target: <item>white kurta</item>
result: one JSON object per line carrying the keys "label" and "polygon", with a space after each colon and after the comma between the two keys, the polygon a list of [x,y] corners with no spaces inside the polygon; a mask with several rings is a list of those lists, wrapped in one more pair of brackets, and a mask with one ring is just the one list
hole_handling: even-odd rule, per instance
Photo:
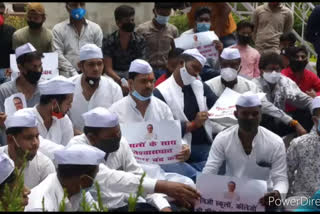
{"label": "white kurta", "polygon": [[[45,211],[53,212],[54,211],[59,211],[59,207],[64,195],[64,191],[62,186],[59,181],[56,173],[52,173],[42,182],[37,186],[31,190],[29,197],[29,204],[25,207],[25,211],[42,211],[42,199],[44,196],[44,205]],[[82,197],[82,193],[77,193],[79,194],[73,195],[69,200],[68,196],[65,200],[65,211],[80,211],[80,205]],[[90,203],[95,203],[89,193],[86,193],[86,201]]]}
{"label": "white kurta", "polygon": [[50,140],[58,144],[60,144],[66,146],[70,139],[74,136],[73,127],[72,123],[67,114],[62,119],[57,119],[56,117],[52,117],[52,124],[48,131],[47,129],[42,118],[35,105],[35,107],[33,107],[33,111],[37,117],[38,125],[37,125],[40,136],[41,136],[46,139]]}
{"label": "white kurta", "polygon": [[69,115],[74,127],[75,128],[83,132],[84,122],[82,116],[82,114],[88,111],[97,107],[103,107],[108,108],[115,102],[119,100],[123,97],[121,87],[116,83],[109,77],[102,76],[98,87],[88,102],[83,95],[83,90],[81,84],[81,80],[82,74],[69,78],[76,84],[75,89],[72,107],[69,112]]}
{"label": "white kurta", "polygon": [[[24,170],[24,182],[26,186],[30,189],[31,189],[39,184],[50,174],[55,172],[55,168],[54,165],[50,159],[46,156],[40,152],[38,151],[36,155],[33,160],[27,162],[26,166]],[[8,153],[8,146],[2,146],[4,147],[0,147],[0,153],[4,151],[7,155]]]}
{"label": "white kurta", "polygon": [[[122,137],[120,142],[120,146],[118,150],[109,154],[107,160],[104,164],[111,169],[120,170],[132,173],[141,177],[144,171],[135,159],[132,151],[130,148],[128,143],[124,137]],[[123,192],[115,191],[108,190],[108,195],[109,195],[108,201],[109,208],[116,208],[121,207],[127,205],[127,200],[129,196],[128,194],[124,194]],[[166,207],[170,207],[168,201],[160,194],[153,194],[146,197],[147,201],[151,204],[155,206],[160,210]],[[84,144],[91,145],[91,144],[85,134],[81,134],[83,135],[76,136],[69,142],[68,146],[75,144]],[[93,195],[97,195],[95,191],[93,191]],[[141,202],[145,202],[145,200],[141,200]]]}
{"label": "white kurta", "polygon": [[63,145],[55,143],[54,142],[44,138],[40,136],[39,137],[39,142],[40,140],[39,148],[38,152],[39,151],[49,158],[55,165],[54,157],[54,153],[55,151],[63,149],[64,147]]}
{"label": "white kurta", "polygon": [[[286,194],[288,190],[288,185],[287,168],[285,146],[283,141],[279,136],[264,128],[259,126],[257,134],[253,140],[251,153],[247,155],[244,150],[238,135],[239,126],[235,125],[219,133],[216,137],[212,144],[207,162],[203,170],[203,173],[208,173],[217,174],[220,166],[225,159],[226,161],[226,175],[242,178],[246,178],[266,180],[266,181],[271,177],[273,184],[273,190],[277,190],[282,194]],[[264,163],[269,165],[271,167],[262,167],[257,165],[257,163]]]}

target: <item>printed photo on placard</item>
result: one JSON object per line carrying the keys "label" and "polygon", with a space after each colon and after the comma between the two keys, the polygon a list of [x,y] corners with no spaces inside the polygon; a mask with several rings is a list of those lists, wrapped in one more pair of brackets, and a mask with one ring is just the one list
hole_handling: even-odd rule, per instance
{"label": "printed photo on placard", "polygon": [[4,104],[5,108],[5,112],[7,116],[9,116],[13,114],[15,112],[19,110],[27,107],[26,100],[24,94],[20,93],[16,93],[5,99],[5,103]]}

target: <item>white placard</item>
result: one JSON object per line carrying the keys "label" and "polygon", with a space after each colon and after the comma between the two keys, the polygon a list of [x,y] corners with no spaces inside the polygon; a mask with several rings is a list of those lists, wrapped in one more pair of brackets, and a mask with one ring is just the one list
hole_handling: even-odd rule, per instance
{"label": "white placard", "polygon": [[129,145],[132,150],[137,162],[143,163],[160,164],[165,164],[178,162],[176,155],[180,152],[182,148],[181,141],[181,126],[179,121],[173,120],[163,120],[159,122],[149,122],[129,123],[121,124],[121,130],[122,134],[128,141]]}
{"label": "white placard", "polygon": [[175,39],[174,40],[176,48],[181,48],[186,50],[188,49],[197,48],[202,55],[207,58],[211,58],[215,60],[217,60],[219,56],[218,52],[213,44],[214,39],[215,40],[219,40],[219,39],[216,34],[212,31],[205,31],[207,32],[203,32],[191,34],[185,34]]}
{"label": "white placard", "polygon": [[[49,53],[43,53],[44,57],[42,59],[43,73],[42,73],[40,81],[47,80],[48,80],[59,75],[58,64],[58,53],[56,52],[51,52]],[[12,80],[17,77],[19,73],[19,68],[18,70],[16,59],[16,55],[14,54],[10,54],[10,68],[12,72],[11,78]]]}
{"label": "white placard", "polygon": [[264,196],[267,191],[267,185],[266,181],[262,180],[246,179],[227,176],[223,176],[208,174],[200,174],[197,178],[196,187],[201,195],[201,199],[196,204],[194,210],[198,212],[229,211],[248,212],[252,212],[265,211],[265,207],[259,203],[259,199]]}
{"label": "white placard", "polygon": [[27,107],[27,105],[25,97],[23,93],[16,93],[5,99],[4,105],[5,107],[5,112],[7,116],[10,116],[14,114],[17,110],[22,109]]}

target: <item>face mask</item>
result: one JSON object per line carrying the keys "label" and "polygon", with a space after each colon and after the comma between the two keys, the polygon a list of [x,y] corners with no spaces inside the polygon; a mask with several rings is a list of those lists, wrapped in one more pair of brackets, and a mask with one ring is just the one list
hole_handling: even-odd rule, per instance
{"label": "face mask", "polygon": [[170,18],[170,16],[165,16],[157,15],[155,18],[155,19],[158,23],[162,25],[166,25],[168,22]]}
{"label": "face mask", "polygon": [[64,115],[61,111],[59,105],[60,104],[56,104],[58,105],[59,112],[54,112],[53,108],[52,111],[52,117],[56,117],[57,119],[61,119],[65,116]]}
{"label": "face mask", "polygon": [[252,132],[256,131],[259,125],[259,121],[255,119],[239,119],[238,117],[238,123],[240,128],[247,132]]}
{"label": "face mask", "polygon": [[32,84],[35,85],[37,84],[42,74],[42,72],[37,72],[29,70],[28,69],[26,75],[24,72],[24,76],[27,81]]}
{"label": "face mask", "polygon": [[120,146],[120,143],[121,137],[116,137],[116,138],[100,140],[97,145],[95,146],[99,149],[105,152],[106,153],[110,153],[114,152],[118,150]]}
{"label": "face mask", "polygon": [[85,17],[86,11],[86,10],[82,8],[75,8],[77,9],[72,9],[71,12],[71,17],[77,20],[79,20],[83,19],[84,15]]}
{"label": "face mask", "polygon": [[272,84],[276,84],[280,79],[281,78],[281,74],[278,72],[274,71],[272,72],[264,72],[263,74],[263,78],[268,82]]}
{"label": "face mask", "polygon": [[85,80],[89,85],[90,87],[94,87],[99,83],[100,79],[100,77],[98,78],[90,77],[86,77]]}
{"label": "face mask", "polygon": [[246,45],[250,43],[251,39],[251,37],[249,36],[245,36],[237,34],[237,37],[240,44],[242,44]]}
{"label": "face mask", "polygon": [[[26,153],[19,145],[16,140],[14,136],[12,136],[15,143],[15,148],[16,146],[15,150],[16,150],[17,157],[21,157],[22,158],[24,157]],[[26,157],[26,160],[29,161],[34,160],[32,159],[36,156],[34,155],[29,152]]]}
{"label": "face mask", "polygon": [[192,7],[187,7],[187,8],[180,10],[184,13],[189,13],[191,11]]}
{"label": "face mask", "polygon": [[[80,193],[82,194],[83,191],[88,192],[92,191],[94,189],[93,186],[94,188],[93,183],[90,187],[84,188],[83,189],[80,185]],[[81,177],[80,175],[80,178],[85,176],[88,177],[93,181],[95,180],[90,176],[86,175],[82,175]]]}
{"label": "face mask", "polygon": [[133,32],[135,28],[135,23],[125,23],[123,24],[121,29],[126,32]]}
{"label": "face mask", "polygon": [[222,79],[228,82],[235,80],[237,76],[238,71],[232,68],[228,67],[227,68],[223,68],[222,67],[221,72],[220,74]]}
{"label": "face mask", "polygon": [[150,100],[152,95],[148,96],[150,97],[145,97],[141,95],[135,90],[132,92],[132,95],[136,98],[141,101],[145,101]]}
{"label": "face mask", "polygon": [[180,69],[180,74],[182,81],[185,86],[192,84],[196,79],[197,81],[197,78],[193,76],[188,73],[186,68],[185,65],[181,68]]}
{"label": "face mask", "polygon": [[305,68],[308,63],[308,60],[301,61],[295,60],[291,60],[289,65],[293,72],[302,72]]}
{"label": "face mask", "polygon": [[198,32],[202,32],[209,31],[211,26],[211,23],[205,23],[201,22],[203,23],[197,23],[197,30]]}
{"label": "face mask", "polygon": [[3,15],[0,15],[0,25],[1,27],[4,23],[5,18],[4,17]]}
{"label": "face mask", "polygon": [[43,23],[39,23],[31,21],[28,21],[27,23],[30,29],[40,29],[41,28]]}

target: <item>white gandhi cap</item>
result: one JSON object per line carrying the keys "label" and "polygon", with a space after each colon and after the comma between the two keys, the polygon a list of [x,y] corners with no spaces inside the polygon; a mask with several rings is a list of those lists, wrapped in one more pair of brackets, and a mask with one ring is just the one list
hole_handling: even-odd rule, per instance
{"label": "white gandhi cap", "polygon": [[320,96],[318,96],[314,98],[312,102],[312,110],[317,109],[315,108],[320,108]]}
{"label": "white gandhi cap", "polygon": [[131,62],[129,69],[129,72],[134,72],[142,74],[148,74],[153,72],[152,68],[148,62],[144,60],[140,59],[135,59],[135,60]]}
{"label": "white gandhi cap", "polygon": [[102,50],[97,45],[93,44],[84,44],[80,49],[80,61],[82,61],[90,59],[102,59],[103,57]]}
{"label": "white gandhi cap", "polygon": [[5,123],[6,129],[14,127],[26,127],[30,128],[37,127],[37,119],[35,114],[34,113],[32,108],[26,108],[16,111],[12,116],[8,116],[4,123]]}
{"label": "white gandhi cap", "polygon": [[14,170],[15,166],[13,161],[10,159],[6,153],[2,152],[1,154],[0,152],[0,184],[2,184],[11,174]]}
{"label": "white gandhi cap", "polygon": [[199,50],[195,48],[193,49],[189,49],[184,51],[182,54],[186,54],[191,56],[198,60],[201,64],[203,66],[204,66],[206,62],[206,58],[198,51]]}
{"label": "white gandhi cap", "polygon": [[222,58],[228,60],[232,60],[241,58],[240,55],[240,53],[238,49],[237,48],[227,47],[229,48],[224,48],[220,56]]}
{"label": "white gandhi cap", "polygon": [[75,89],[75,83],[74,83],[69,79],[63,76],[58,76],[49,80],[41,82],[38,85],[39,90],[41,95],[46,95],[65,94],[73,94]]}
{"label": "white gandhi cap", "polygon": [[236,106],[247,107],[252,107],[261,106],[261,101],[258,95],[259,94],[254,94],[253,92],[249,91],[244,93],[238,98],[236,105]]}
{"label": "white gandhi cap", "polygon": [[116,127],[119,123],[118,117],[117,114],[111,112],[107,109],[102,107],[97,107],[83,114],[82,116],[84,120],[85,126],[90,127],[94,127],[107,128]]}
{"label": "white gandhi cap", "polygon": [[54,159],[57,165],[98,165],[103,162],[105,156],[105,152],[101,151],[101,150],[90,145],[84,144],[80,144],[76,143],[54,152]]}
{"label": "white gandhi cap", "polygon": [[22,55],[33,52],[37,51],[36,50],[32,44],[31,43],[27,43],[23,45],[16,48],[15,52],[16,58],[17,58]]}

